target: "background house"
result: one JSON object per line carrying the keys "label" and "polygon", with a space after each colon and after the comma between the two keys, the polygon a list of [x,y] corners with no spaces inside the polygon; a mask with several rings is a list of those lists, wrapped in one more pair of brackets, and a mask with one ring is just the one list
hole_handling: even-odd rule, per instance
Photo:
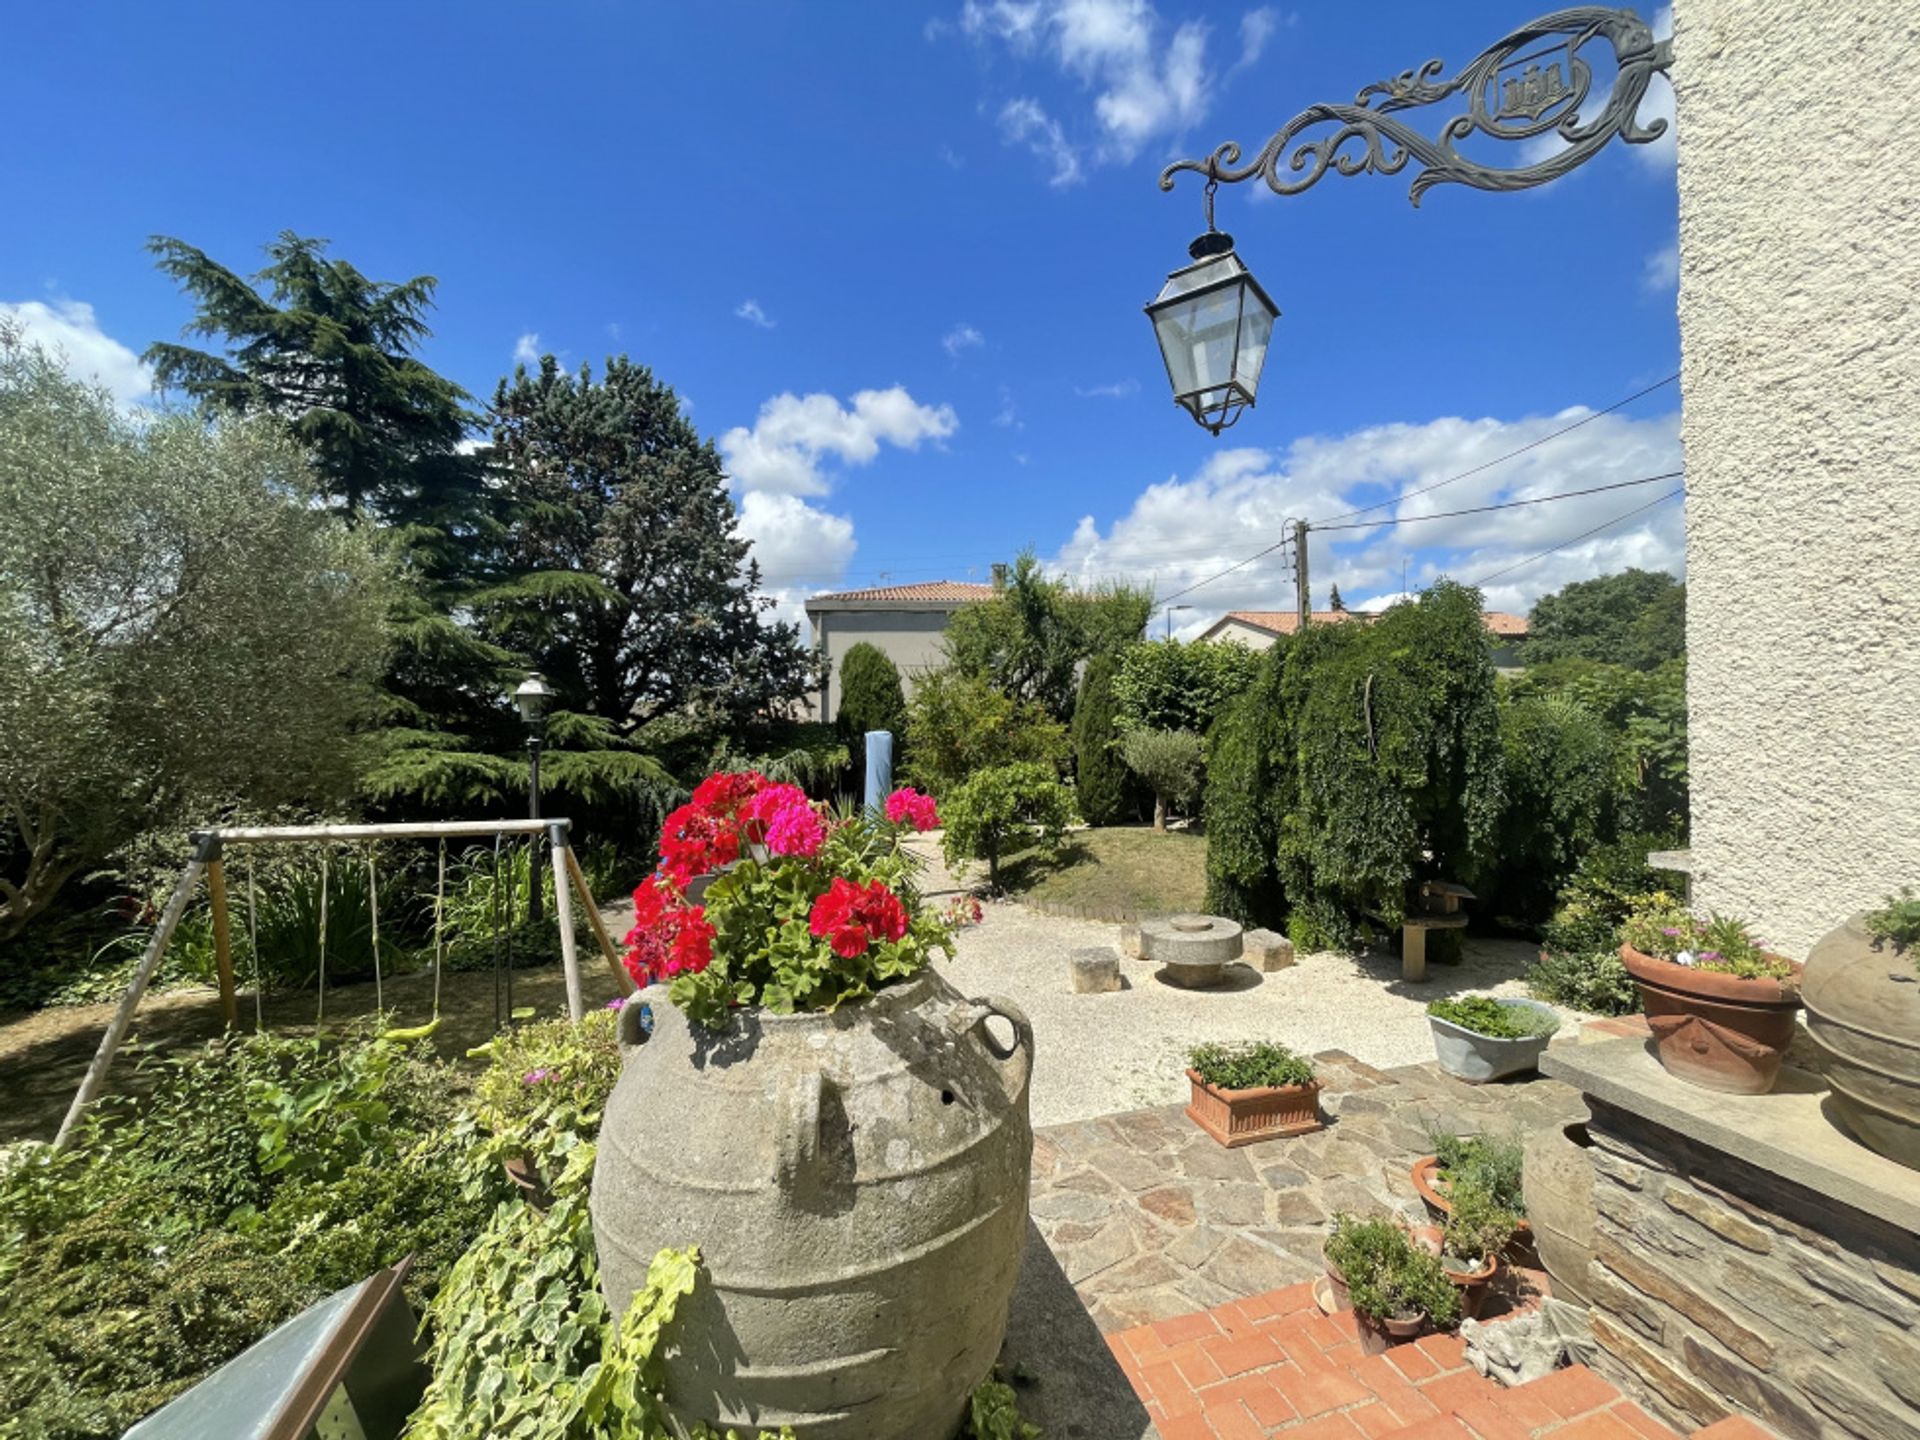
{"label": "background house", "polygon": [[[1203,641],[1230,640],[1256,650],[1268,649],[1277,637],[1292,634],[1298,628],[1299,618],[1296,611],[1231,611],[1199,637]],[[1527,617],[1501,612],[1483,612],[1483,623],[1495,643],[1493,657],[1496,668],[1517,670],[1522,663],[1519,657],[1520,648],[1528,633]],[[1340,610],[1312,611],[1312,623],[1365,622],[1375,618],[1379,612]]]}
{"label": "background house", "polygon": [[943,636],[950,616],[960,607],[992,599],[1000,592],[995,585],[942,581],[816,595],[805,603],[815,648],[826,660],[819,700],[819,716],[827,722],[836,719],[841,696],[840,668],[848,649],[861,642],[872,644],[893,661],[901,673],[903,688],[910,697],[918,676],[945,663]]}

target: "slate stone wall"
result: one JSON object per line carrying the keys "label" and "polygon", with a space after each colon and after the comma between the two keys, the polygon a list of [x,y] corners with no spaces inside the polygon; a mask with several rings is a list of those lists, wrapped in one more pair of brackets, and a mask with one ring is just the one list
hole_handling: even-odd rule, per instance
{"label": "slate stone wall", "polygon": [[1920,1440],[1920,1237],[1605,1105],[1597,1104],[1590,1125],[1596,1215],[1594,1257],[1588,1275],[1601,1371],[1683,1432],[1743,1412],[1792,1440]]}

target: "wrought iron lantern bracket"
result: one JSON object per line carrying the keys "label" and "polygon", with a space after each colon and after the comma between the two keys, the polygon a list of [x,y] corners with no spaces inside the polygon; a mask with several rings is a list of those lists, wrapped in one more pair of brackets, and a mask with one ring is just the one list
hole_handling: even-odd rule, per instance
{"label": "wrought iron lantern bracket", "polygon": [[[1666,131],[1665,119],[1642,124],[1636,116],[1653,75],[1669,70],[1672,42],[1655,39],[1650,28],[1630,10],[1585,6],[1554,12],[1525,25],[1481,53],[1450,79],[1440,58],[1360,89],[1353,104],[1315,104],[1291,119],[1243,166],[1238,143],[1225,143],[1204,160],[1179,160],[1161,173],[1160,188],[1172,190],[1177,173],[1190,170],[1206,175],[1210,185],[1259,178],[1281,196],[1304,192],[1328,172],[1393,174],[1418,161],[1409,197],[1416,207],[1427,189],[1450,182],[1495,192],[1529,189],[1568,174],[1618,137],[1629,143],[1649,143]],[[1475,136],[1521,142],[1553,136],[1563,143],[1552,153],[1509,169],[1484,165],[1460,153],[1459,145]],[[1595,118],[1583,117],[1593,87],[1593,71],[1580,52],[1595,42],[1610,46],[1617,71],[1605,106]],[[1468,107],[1431,139],[1398,117],[1400,113],[1462,97]]]}

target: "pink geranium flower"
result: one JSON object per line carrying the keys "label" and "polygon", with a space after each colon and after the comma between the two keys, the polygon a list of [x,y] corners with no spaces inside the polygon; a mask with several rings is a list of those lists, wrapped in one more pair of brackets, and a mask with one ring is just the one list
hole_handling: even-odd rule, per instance
{"label": "pink geranium flower", "polygon": [[939,820],[935,803],[932,797],[922,794],[910,787],[903,787],[890,794],[885,803],[885,814],[890,823],[921,831],[939,828]]}

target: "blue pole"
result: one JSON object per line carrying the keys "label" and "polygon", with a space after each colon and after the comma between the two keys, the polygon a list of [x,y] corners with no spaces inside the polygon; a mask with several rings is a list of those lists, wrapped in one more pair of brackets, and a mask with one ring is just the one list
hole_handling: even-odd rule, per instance
{"label": "blue pole", "polygon": [[885,731],[870,731],[865,734],[866,758],[865,787],[864,803],[867,810],[876,811],[882,808],[892,788],[893,735]]}

